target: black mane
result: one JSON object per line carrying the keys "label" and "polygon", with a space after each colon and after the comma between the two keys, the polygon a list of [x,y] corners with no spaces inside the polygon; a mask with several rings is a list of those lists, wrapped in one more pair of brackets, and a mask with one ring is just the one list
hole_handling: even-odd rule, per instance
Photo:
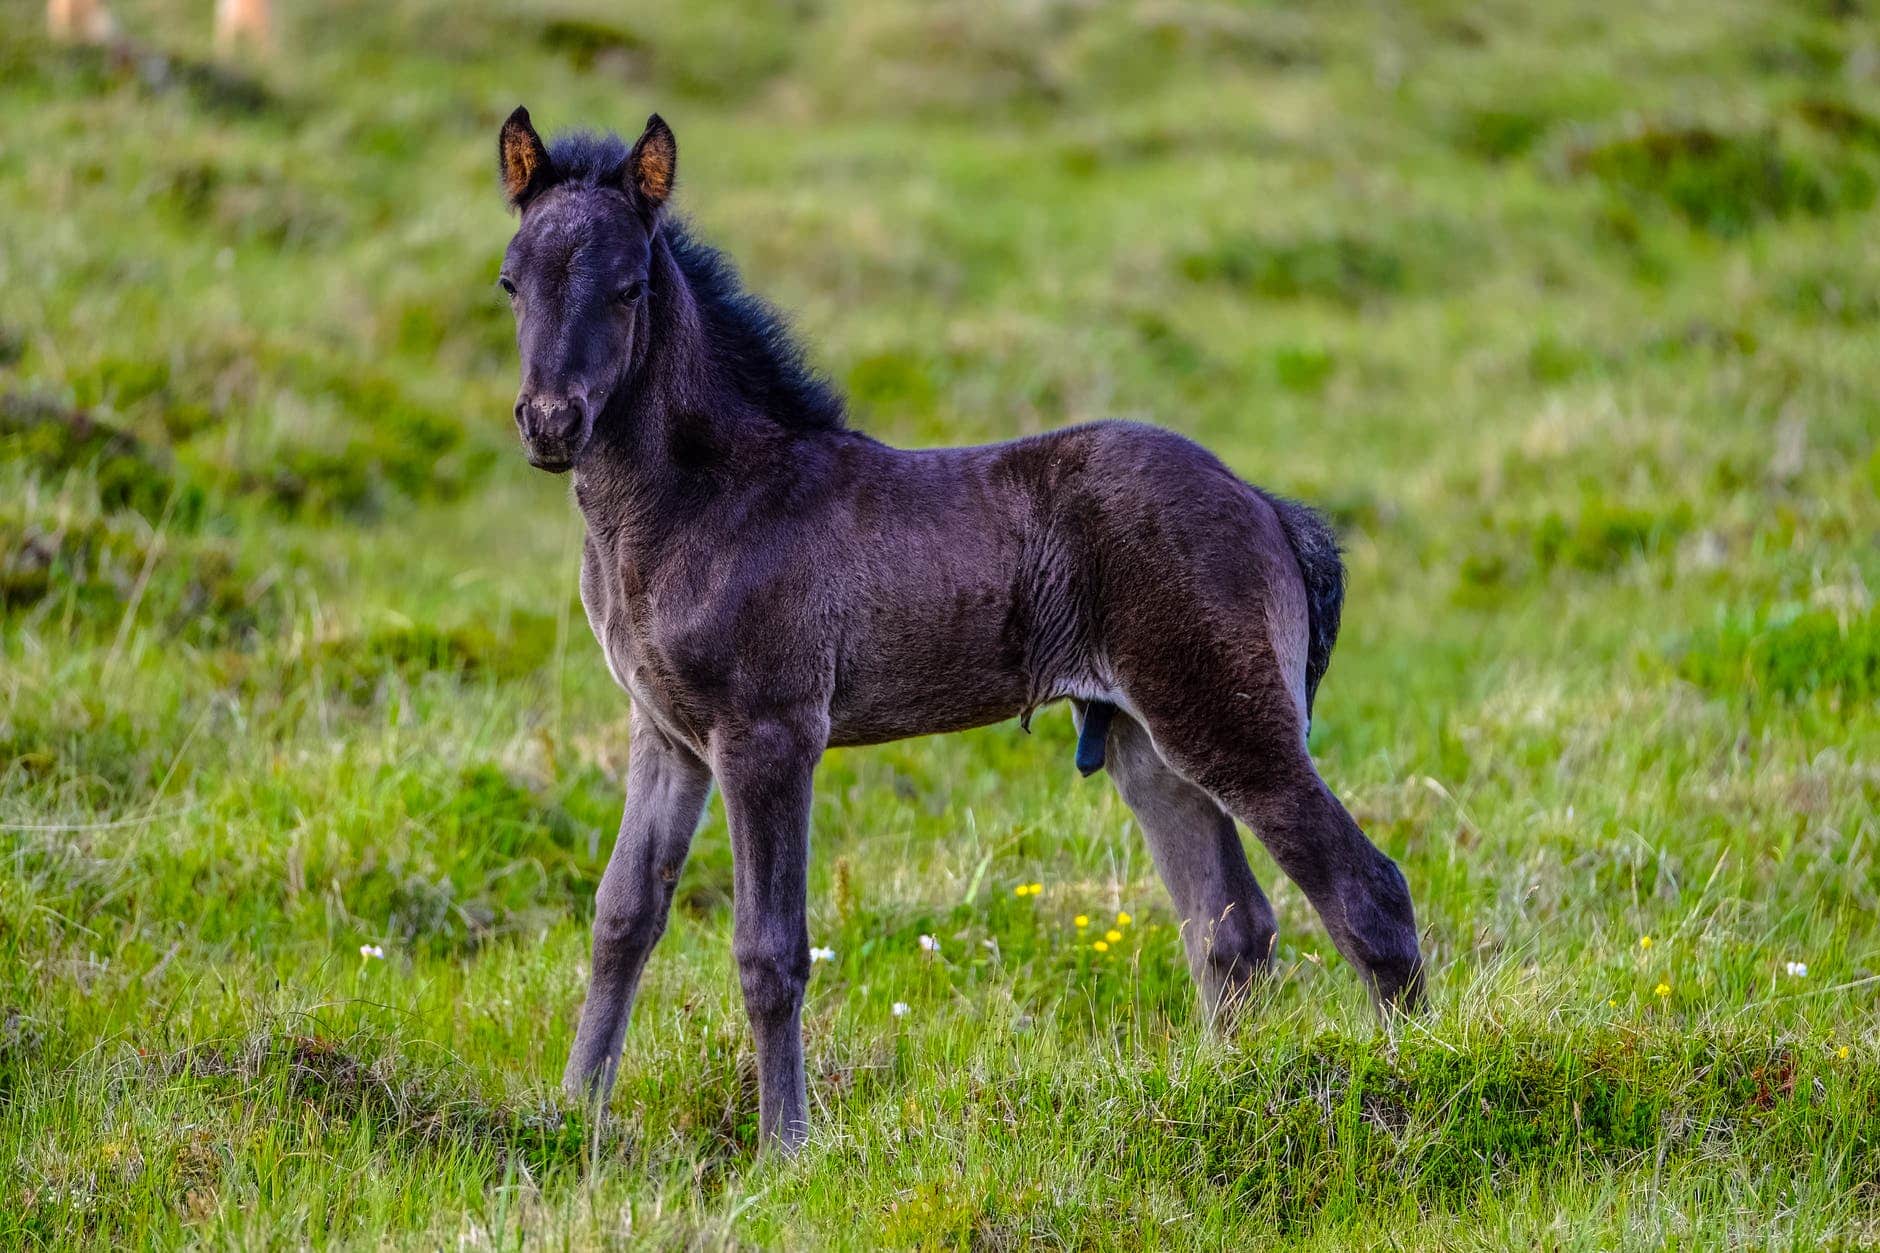
{"label": "black mane", "polygon": [[783,426],[808,429],[839,429],[845,425],[844,404],[840,394],[809,365],[783,317],[771,304],[744,288],[733,262],[718,250],[693,238],[685,224],[669,216],[661,220],[660,232],[692,291],[715,356],[734,389]]}
{"label": "black mane", "polygon": [[[839,393],[809,365],[782,315],[765,300],[745,289],[733,262],[720,251],[692,237],[687,225],[668,212],[660,218],[659,232],[688,283],[706,329],[710,350],[731,388],[782,426],[800,429],[842,429],[845,425],[845,405]],[[548,149],[557,182],[594,187],[617,185],[631,150],[616,134],[576,131],[559,135]]]}

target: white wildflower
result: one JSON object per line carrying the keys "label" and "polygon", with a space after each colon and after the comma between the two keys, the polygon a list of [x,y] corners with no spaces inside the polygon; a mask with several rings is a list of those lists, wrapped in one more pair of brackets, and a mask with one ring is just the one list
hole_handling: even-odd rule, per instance
{"label": "white wildflower", "polygon": [[909,1012],[909,1005],[904,1002],[897,1001],[892,1004],[891,1009],[893,1016],[898,1018],[903,1017]]}
{"label": "white wildflower", "polygon": [[362,959],[370,960],[375,959],[383,960],[385,954],[382,946],[375,944],[362,944],[359,949]]}
{"label": "white wildflower", "polygon": [[810,947],[810,958],[812,963],[821,962],[833,962],[836,956],[835,951],[832,947]]}
{"label": "white wildflower", "polygon": [[1807,963],[1793,960],[1786,962],[1786,971],[1789,976],[1798,978],[1805,977],[1808,972]]}
{"label": "white wildflower", "polygon": [[931,953],[939,953],[940,943],[935,936],[923,934],[919,936],[919,946],[923,951]]}

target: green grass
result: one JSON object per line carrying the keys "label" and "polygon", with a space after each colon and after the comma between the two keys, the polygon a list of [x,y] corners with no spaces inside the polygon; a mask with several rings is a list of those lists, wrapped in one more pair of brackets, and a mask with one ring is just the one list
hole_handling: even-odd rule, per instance
{"label": "green grass", "polygon": [[[1865,6],[1822,3],[1351,6],[818,3],[286,4],[279,56],[223,69],[205,62],[206,5],[122,0],[121,26],[168,62],[51,47],[24,18],[0,28],[0,1225],[4,1246],[377,1245],[991,1247],[1843,1247],[1880,1243],[1880,446],[1880,86]],[[496,126],[519,101],[543,124],[633,127],[657,107],[680,136],[682,208],[786,308],[869,430],[909,445],[997,438],[1106,415],[1149,417],[1205,440],[1250,479],[1324,505],[1348,544],[1352,590],[1312,742],[1327,778],[1410,879],[1432,964],[1433,1013],[1385,1034],[1299,894],[1249,841],[1282,923],[1278,981],[1231,1039],[1201,1031],[1170,912],[1127,811],[1104,780],[1077,781],[1067,717],[827,757],[813,817],[812,936],[839,956],[816,970],[806,1017],[815,1138],[795,1163],[756,1160],[752,1059],[729,957],[730,852],[714,806],[647,978],[610,1116],[588,1121],[555,1092],[582,991],[591,898],[618,815],[627,713],[581,620],[567,484],[531,473],[512,447],[512,332],[492,279],[508,230],[492,169]],[[1130,913],[1108,953],[1088,940]]]}

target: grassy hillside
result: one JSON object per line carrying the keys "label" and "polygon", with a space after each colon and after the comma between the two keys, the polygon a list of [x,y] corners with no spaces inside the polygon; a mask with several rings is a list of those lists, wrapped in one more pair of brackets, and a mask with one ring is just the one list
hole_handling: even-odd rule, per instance
{"label": "grassy hillside", "polygon": [[[55,48],[23,4],[0,34],[0,1245],[751,1245],[785,1247],[1716,1247],[1880,1243],[1880,352],[1880,27],[1864,0],[1327,5],[856,0],[285,3],[277,55],[220,69],[207,61],[208,4],[120,0],[125,50]],[[1167,901],[1109,783],[1075,778],[1068,717],[827,757],[813,817],[812,938],[838,955],[816,969],[807,1014],[814,1141],[797,1163],[754,1162],[755,1077],[729,952],[730,852],[715,804],[647,978],[610,1119],[585,1121],[555,1091],[583,987],[590,902],[618,817],[627,714],[581,618],[567,483],[530,472],[513,445],[514,343],[494,272],[509,231],[492,169],[497,125],[521,101],[541,124],[635,128],[656,107],[680,137],[680,208],[785,308],[868,430],[908,445],[992,439],[1112,414],[1153,419],[1204,440],[1249,478],[1324,506],[1348,545],[1351,597],[1312,740],[1326,777],[1410,879],[1433,964],[1434,1013],[1388,1037],[1294,888],[1249,841],[1282,924],[1277,986],[1231,1040],[1202,1034]]]}

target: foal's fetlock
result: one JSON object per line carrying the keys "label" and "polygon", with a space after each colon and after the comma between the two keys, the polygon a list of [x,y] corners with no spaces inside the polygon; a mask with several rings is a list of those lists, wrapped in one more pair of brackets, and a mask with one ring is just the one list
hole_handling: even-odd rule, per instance
{"label": "foal's fetlock", "polygon": [[1323,910],[1341,951],[1364,977],[1381,1013],[1406,1012],[1418,1008],[1422,999],[1422,964],[1413,909],[1404,878],[1393,860],[1373,848],[1368,866],[1344,879],[1338,886],[1335,905],[1338,914]]}
{"label": "foal's fetlock", "polygon": [[1251,968],[1242,964],[1218,978],[1211,972],[1202,992],[1209,1027],[1217,1033],[1225,1035],[1259,1006],[1273,987],[1272,971],[1269,963]]}
{"label": "foal's fetlock", "polygon": [[609,1105],[615,1080],[614,1068],[606,1065],[591,1067],[583,1063],[577,1058],[571,1058],[562,1081],[562,1091],[570,1103],[583,1107],[590,1115],[597,1116],[605,1112]]}
{"label": "foal's fetlock", "polygon": [[1364,978],[1379,1013],[1386,1018],[1413,1013],[1424,1005],[1424,969],[1413,924],[1408,920],[1373,914],[1365,920],[1366,926],[1351,936],[1347,953]]}
{"label": "foal's fetlock", "polygon": [[789,1120],[772,1132],[761,1136],[757,1150],[760,1157],[787,1161],[798,1156],[809,1141],[809,1124],[806,1117],[798,1117]]}

